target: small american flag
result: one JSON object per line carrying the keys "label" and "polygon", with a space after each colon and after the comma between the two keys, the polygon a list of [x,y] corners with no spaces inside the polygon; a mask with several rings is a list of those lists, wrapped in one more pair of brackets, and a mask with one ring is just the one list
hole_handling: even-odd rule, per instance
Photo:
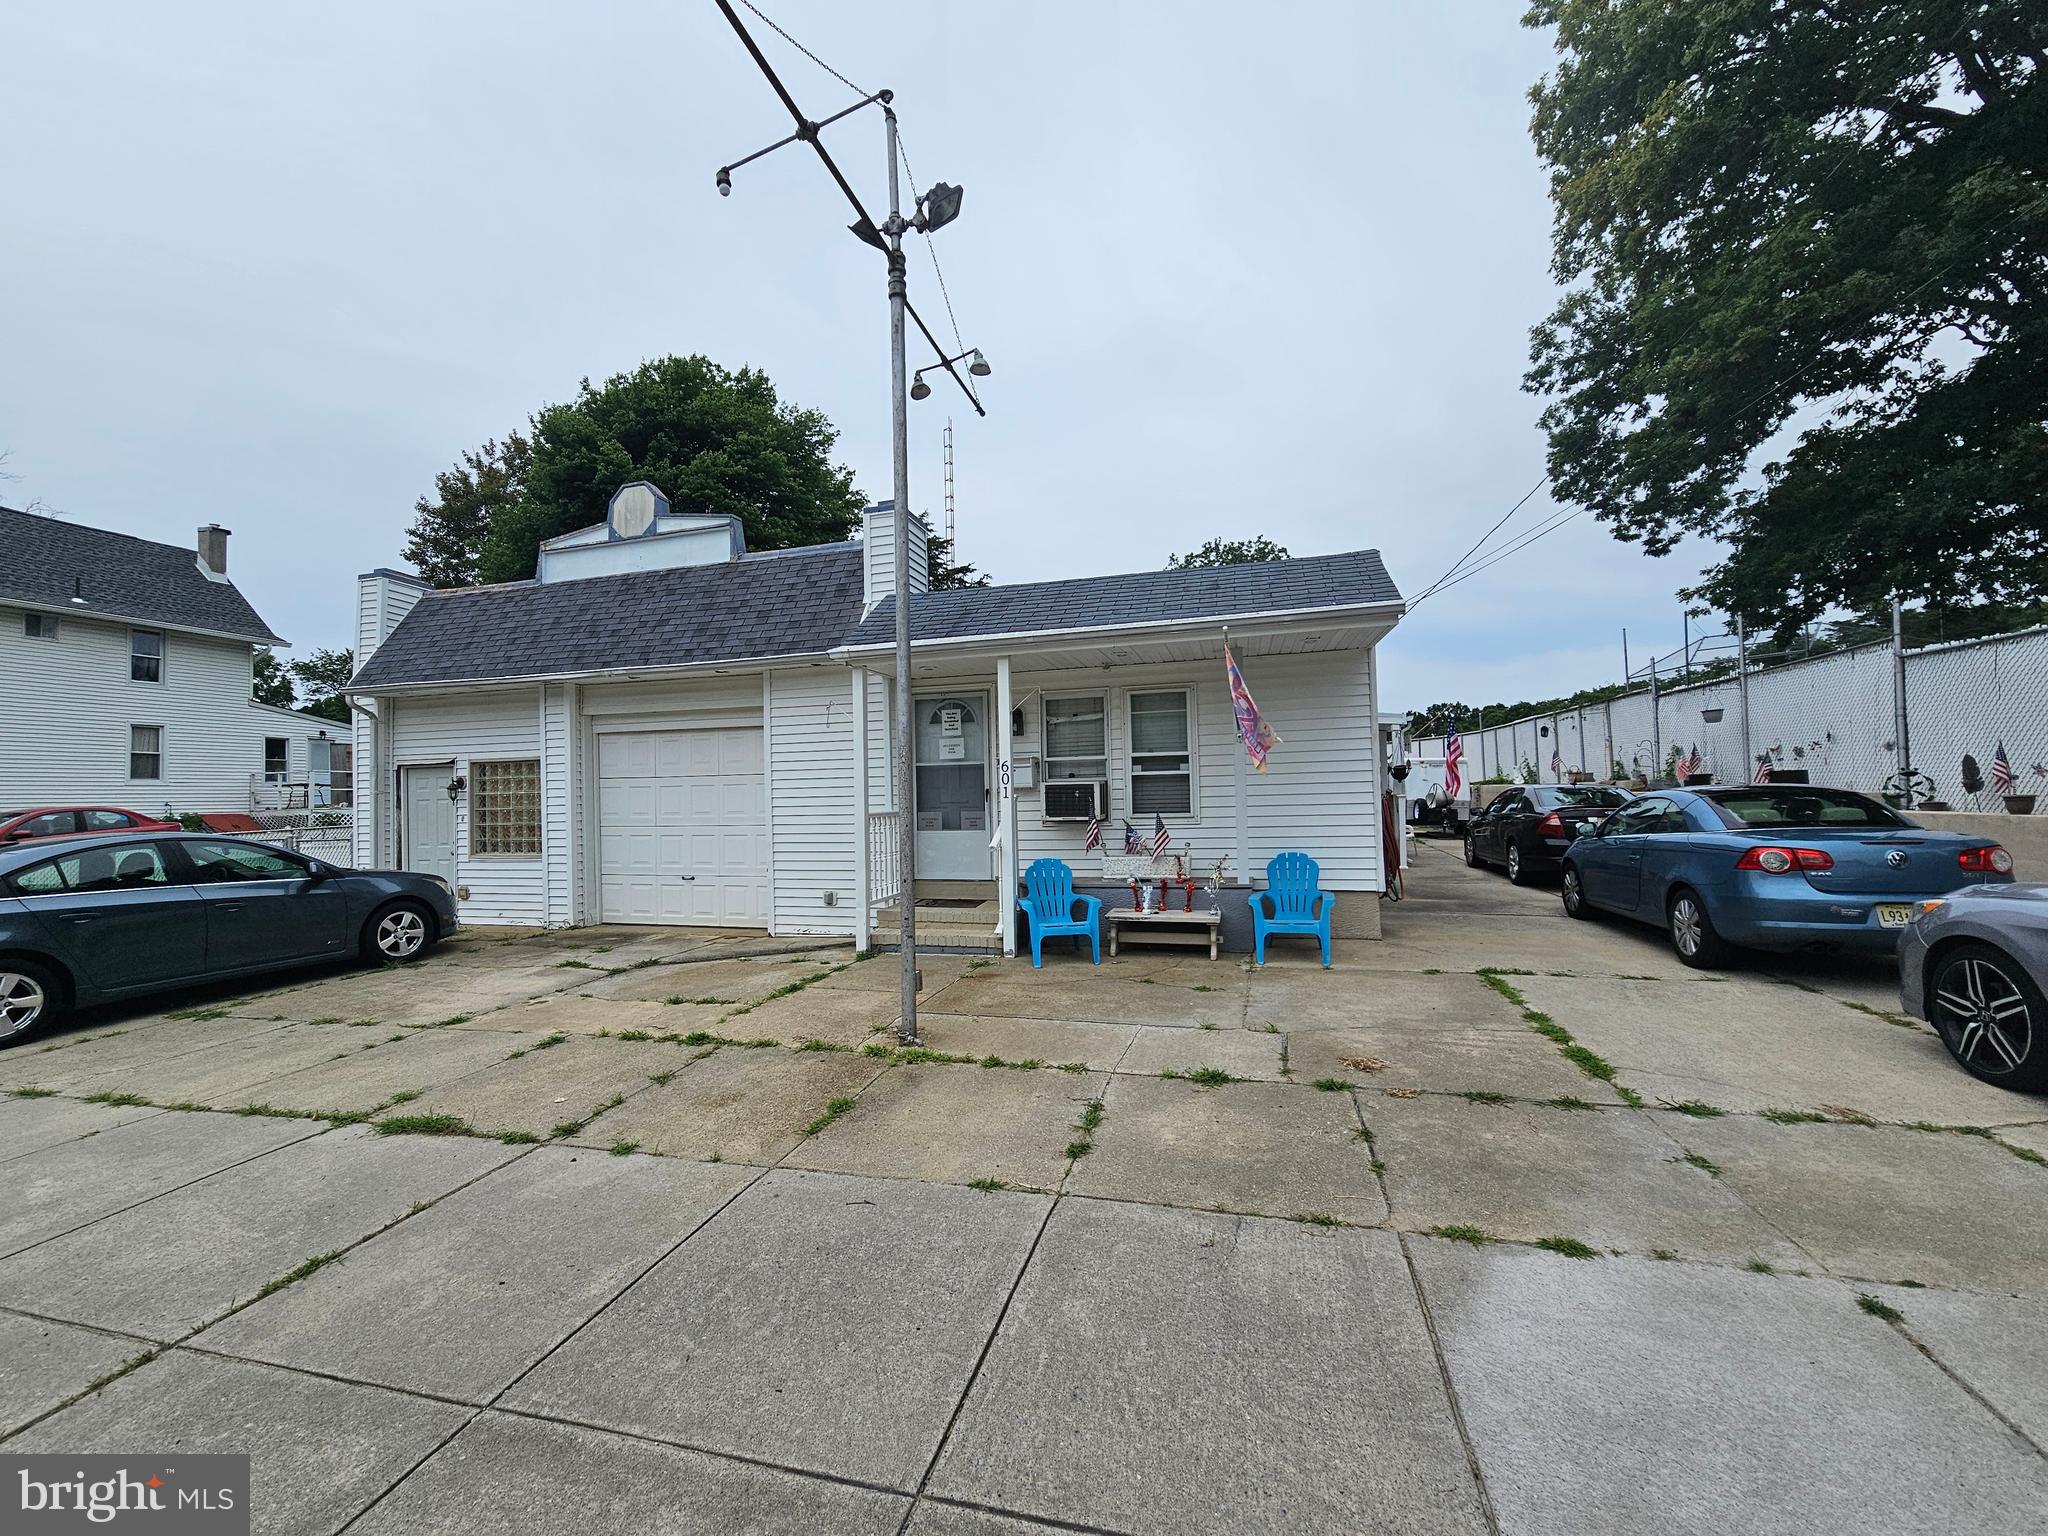
{"label": "small american flag", "polygon": [[1550,761],[1550,767],[1554,779],[1562,779],[1563,773],[1563,762],[1560,752],[1554,748]]}
{"label": "small american flag", "polygon": [[1143,852],[1143,845],[1138,835],[1127,819],[1123,822],[1124,852],[1128,855],[1136,855]]}
{"label": "small american flag", "polygon": [[1448,798],[1456,799],[1462,788],[1461,766],[1463,757],[1462,739],[1458,730],[1455,711],[1450,714],[1445,749],[1445,791]]}
{"label": "small american flag", "polygon": [[2002,739],[1997,744],[1990,767],[1990,783],[1995,792],[2002,794],[2012,794],[2016,787],[2016,776]]}
{"label": "small american flag", "polygon": [[1154,860],[1164,855],[1170,844],[1170,835],[1161,815],[1155,812],[1155,828],[1151,845],[1151,854]]}
{"label": "small american flag", "polygon": [[1688,754],[1681,758],[1679,769],[1681,779],[1699,773],[1703,767],[1704,759],[1696,744],[1692,744]]}
{"label": "small american flag", "polygon": [[1084,852],[1096,850],[1101,846],[1102,836],[1099,816],[1091,811],[1084,838]]}
{"label": "small american flag", "polygon": [[1772,760],[1769,753],[1759,755],[1752,782],[1760,784],[1772,782]]}

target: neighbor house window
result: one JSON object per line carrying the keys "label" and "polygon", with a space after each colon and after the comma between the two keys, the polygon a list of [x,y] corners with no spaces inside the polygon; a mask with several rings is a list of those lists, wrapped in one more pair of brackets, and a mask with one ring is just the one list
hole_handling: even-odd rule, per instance
{"label": "neighbor house window", "polygon": [[159,631],[136,629],[131,631],[131,680],[153,683],[160,682],[162,677],[163,635]]}
{"label": "neighbor house window", "polygon": [[131,725],[130,778],[134,780],[159,780],[163,777],[162,738],[162,727],[151,725]]}
{"label": "neighbor house window", "polygon": [[266,738],[264,740],[264,776],[266,781],[272,783],[282,783],[288,780],[288,738]]}
{"label": "neighbor house window", "polygon": [[1135,815],[1189,815],[1194,809],[1193,734],[1191,696],[1187,689],[1135,692],[1129,694],[1130,732],[1131,807]]}
{"label": "neighbor house window", "polygon": [[477,855],[537,855],[541,850],[540,770],[538,758],[471,762],[469,773],[470,852]]}
{"label": "neighbor house window", "polygon": [[1043,707],[1043,737],[1044,777],[1049,780],[1068,779],[1100,780],[1107,777],[1106,700],[1100,695],[1046,697]]}
{"label": "neighbor house window", "polygon": [[58,636],[58,620],[53,616],[34,612],[24,613],[24,635],[28,638],[55,640]]}

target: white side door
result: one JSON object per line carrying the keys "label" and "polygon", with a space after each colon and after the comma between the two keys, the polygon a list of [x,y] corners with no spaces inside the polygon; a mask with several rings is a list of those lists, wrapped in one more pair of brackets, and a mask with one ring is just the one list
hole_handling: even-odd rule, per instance
{"label": "white side door", "polygon": [[606,733],[598,735],[600,919],[607,922],[747,927],[767,927],[770,906],[763,737],[760,727]]}
{"label": "white side door", "polygon": [[986,693],[965,692],[914,698],[914,756],[917,877],[927,880],[988,880],[994,876],[994,857],[990,848],[989,707]]}
{"label": "white side door", "polygon": [[402,868],[421,873],[438,875],[453,885],[455,878],[455,824],[454,801],[448,790],[454,772],[451,764],[409,766],[402,769],[403,833]]}

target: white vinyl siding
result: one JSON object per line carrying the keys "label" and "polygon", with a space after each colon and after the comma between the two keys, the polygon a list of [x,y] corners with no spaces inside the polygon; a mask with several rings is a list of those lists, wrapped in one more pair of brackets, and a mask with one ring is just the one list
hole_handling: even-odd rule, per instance
{"label": "white vinyl siding", "polygon": [[[459,797],[455,806],[456,886],[468,888],[469,898],[460,902],[461,919],[473,923],[542,926],[548,921],[544,853],[551,839],[561,834],[543,819],[540,851],[521,855],[479,855],[471,851],[470,819],[476,791],[475,763],[486,760],[537,759],[541,756],[541,711],[537,686],[494,690],[475,690],[453,697],[425,696],[386,701],[391,765],[453,763],[455,775],[469,779],[470,790]],[[383,837],[379,861],[394,858],[393,841]],[[388,788],[379,797],[387,815],[392,801]]]}
{"label": "white vinyl siding", "polygon": [[[853,930],[856,872],[855,788],[851,688],[846,670],[836,667],[781,670],[772,674],[768,717],[773,878],[773,931],[779,934],[850,934]],[[886,806],[886,778],[876,779],[871,762],[871,809]],[[871,726],[886,702],[871,688],[869,704]]]}

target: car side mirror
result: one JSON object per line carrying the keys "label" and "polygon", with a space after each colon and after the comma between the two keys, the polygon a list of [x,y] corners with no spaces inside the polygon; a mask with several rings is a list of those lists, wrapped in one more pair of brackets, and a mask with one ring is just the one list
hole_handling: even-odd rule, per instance
{"label": "car side mirror", "polygon": [[312,862],[308,868],[307,879],[308,883],[321,883],[332,877],[332,869],[318,862]]}
{"label": "car side mirror", "polygon": [[1588,819],[1574,823],[1574,839],[1597,835],[1601,822]]}

